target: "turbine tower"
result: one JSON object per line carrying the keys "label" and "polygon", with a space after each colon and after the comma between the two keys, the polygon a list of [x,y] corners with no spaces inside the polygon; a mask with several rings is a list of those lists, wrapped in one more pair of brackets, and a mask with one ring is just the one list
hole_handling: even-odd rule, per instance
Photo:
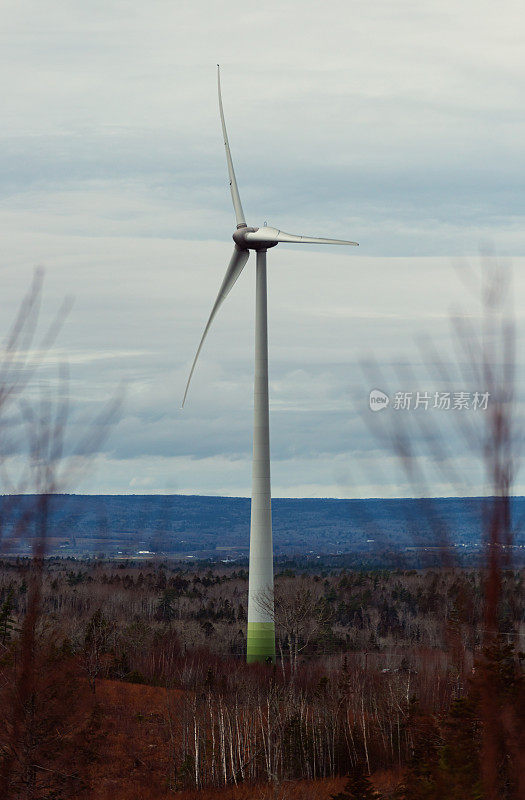
{"label": "turbine tower", "polygon": [[266,253],[268,249],[282,243],[349,245],[357,246],[357,242],[292,235],[266,225],[260,228],[247,226],[240,198],[227,135],[221,95],[220,69],[218,64],[218,91],[219,107],[232,199],[237,223],[233,238],[235,245],[231,259],[205,328],[193,362],[182,402],[184,406],[190,382],[204,342],[217,311],[234,285],[248,260],[250,250],[256,251],[255,359],[253,455],[250,538],[247,662],[275,662],[275,637],[273,595],[273,555],[271,509],[268,378],[267,301]]}

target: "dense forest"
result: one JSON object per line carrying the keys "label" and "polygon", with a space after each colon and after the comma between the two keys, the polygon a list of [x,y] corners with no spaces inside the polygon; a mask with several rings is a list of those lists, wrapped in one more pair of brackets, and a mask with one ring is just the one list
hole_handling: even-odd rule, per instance
{"label": "dense forest", "polygon": [[[277,663],[273,666],[244,664],[247,593],[247,572],[229,565],[197,572],[170,561],[141,563],[50,559],[38,565],[24,558],[0,563],[0,640],[3,720],[0,735],[2,763],[13,797],[55,798],[116,796],[142,798],[212,796],[222,788],[232,797],[438,798],[480,798],[483,705],[488,699],[499,709],[504,730],[495,732],[500,798],[519,798],[519,749],[524,744],[520,722],[525,718],[522,670],[525,653],[525,601],[521,571],[503,572],[497,636],[489,640],[484,636],[483,573],[456,569],[305,572],[289,568],[276,576]],[[15,715],[24,659],[22,629],[31,609],[30,597],[36,569],[40,574],[40,614],[35,629],[35,680],[29,697]]]}

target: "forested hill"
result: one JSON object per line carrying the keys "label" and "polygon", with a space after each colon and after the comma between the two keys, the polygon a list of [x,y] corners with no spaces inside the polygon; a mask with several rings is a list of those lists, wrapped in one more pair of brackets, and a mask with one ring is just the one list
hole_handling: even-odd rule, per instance
{"label": "forested hill", "polygon": [[[249,541],[250,500],[246,498],[174,495],[159,496],[143,495],[100,496],[86,495],[54,495],[49,498],[48,526],[49,552],[80,555],[102,552],[108,555],[141,555],[149,552],[208,557],[238,557],[247,553]],[[449,543],[464,550],[476,550],[483,538],[483,518],[487,518],[488,500],[480,498],[396,499],[341,500],[337,499],[276,499],[272,500],[274,543],[276,554],[327,554],[357,552],[399,551],[410,552]],[[36,531],[37,500],[33,495],[0,497],[1,530],[4,543],[14,541],[10,552],[26,552]],[[519,520],[525,511],[525,497],[512,499],[513,517]],[[525,542],[522,532],[518,531],[515,543],[522,552]]]}

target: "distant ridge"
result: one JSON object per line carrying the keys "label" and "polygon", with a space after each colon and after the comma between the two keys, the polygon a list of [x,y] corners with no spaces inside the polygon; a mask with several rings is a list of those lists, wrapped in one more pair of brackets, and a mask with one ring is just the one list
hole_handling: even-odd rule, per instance
{"label": "distant ridge", "polygon": [[[157,553],[208,557],[212,554],[238,557],[247,552],[249,541],[250,499],[196,495],[54,495],[49,498],[49,520],[50,554],[85,555],[101,552],[108,556]],[[483,519],[489,499],[477,497],[460,498],[398,499],[319,499],[315,498],[273,499],[272,510],[275,550],[276,554],[342,553],[431,548],[446,542],[465,549],[477,549],[482,541]],[[31,520],[35,499],[34,495],[0,496],[3,551],[15,532],[17,522],[25,513]],[[22,553],[29,550],[35,526],[30,525],[16,541],[10,552]],[[523,518],[525,511],[525,497],[516,497],[511,500],[515,518]],[[518,531],[516,544],[522,548],[525,544],[523,533]]]}

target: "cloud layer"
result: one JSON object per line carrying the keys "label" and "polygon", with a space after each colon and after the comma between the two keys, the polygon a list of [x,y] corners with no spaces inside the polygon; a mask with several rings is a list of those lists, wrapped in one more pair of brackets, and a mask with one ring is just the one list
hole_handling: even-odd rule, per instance
{"label": "cloud layer", "polygon": [[[429,333],[450,359],[454,349],[447,334],[449,309],[463,294],[451,261],[475,254],[487,242],[514,260],[518,309],[525,289],[519,274],[525,253],[523,173],[525,125],[521,109],[525,71],[517,2],[489,3],[382,2],[261,4],[198,2],[182,7],[158,0],[146,5],[130,0],[41,3],[10,0],[6,5],[0,53],[4,78],[0,158],[1,324],[6,331],[36,263],[46,266],[43,326],[65,294],[75,297],[74,307],[42,372],[42,380],[54,382],[59,361],[70,361],[71,437],[123,381],[127,388],[122,418],[81,490],[249,494],[250,487],[254,266],[251,261],[218,317],[199,364],[184,413],[179,407],[189,365],[230,255],[233,223],[217,110],[215,62],[222,63],[224,103],[237,174],[248,222],[274,224],[292,232],[357,239],[360,251],[276,247],[269,260],[273,484],[275,494],[317,496],[410,495],[401,467],[363,420],[371,376],[360,364],[373,356],[395,390],[421,388],[403,383],[399,363],[411,362],[422,389],[434,387],[416,340]],[[484,488],[481,470],[464,467],[473,492]],[[454,456],[465,466],[469,460],[458,441]],[[450,493],[436,473],[432,490]]]}

